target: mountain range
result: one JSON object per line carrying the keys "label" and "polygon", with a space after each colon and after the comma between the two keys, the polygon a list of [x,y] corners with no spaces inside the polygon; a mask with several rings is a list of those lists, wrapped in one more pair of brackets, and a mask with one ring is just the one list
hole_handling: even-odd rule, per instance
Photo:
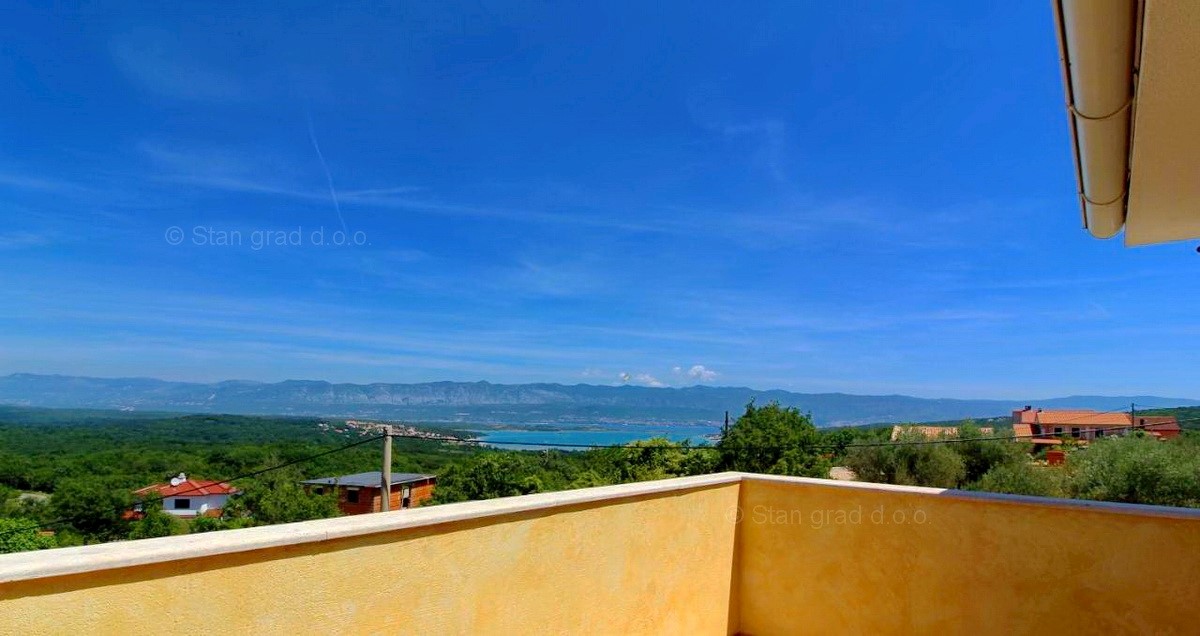
{"label": "mountain range", "polygon": [[528,384],[495,384],[487,382],[453,382],[352,384],[293,379],[276,383],[235,380],[212,383],[179,382],[145,378],[104,378],[18,373],[0,377],[0,404],[20,406],[212,413],[295,415],[403,419],[444,422],[472,422],[490,424],[618,422],[668,422],[691,423],[720,421],[727,410],[735,417],[752,398],[761,404],[773,401],[811,413],[818,426],[900,422],[923,422],[1001,416],[1027,404],[1045,408],[1127,409],[1132,401],[1141,409],[1200,405],[1198,400],[1149,396],[1075,396],[1036,400],[936,399],[896,395],[858,395],[839,393],[803,393],[735,387],[696,386],[679,388],[540,383]]}

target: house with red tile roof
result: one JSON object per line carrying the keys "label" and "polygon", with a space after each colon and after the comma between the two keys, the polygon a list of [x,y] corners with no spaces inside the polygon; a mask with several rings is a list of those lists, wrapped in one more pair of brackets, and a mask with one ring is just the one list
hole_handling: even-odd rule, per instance
{"label": "house with red tile roof", "polygon": [[1152,435],[1161,439],[1168,439],[1181,436],[1182,430],[1174,416],[1140,416],[1135,416],[1136,420],[1136,426]]}
{"label": "house with red tile roof", "polygon": [[1169,439],[1180,435],[1181,429],[1174,416],[1142,416],[1125,412],[1100,412],[1092,410],[1047,410],[1026,406],[1012,412],[1014,434],[1017,440],[1031,442],[1036,445],[1047,446],[1060,445],[1063,437],[1070,437],[1085,442],[1111,435],[1119,435],[1134,430],[1143,430],[1156,438]]}
{"label": "house with red tile roof", "polygon": [[149,500],[156,501],[161,498],[163,512],[183,518],[193,518],[199,516],[218,517],[230,497],[241,492],[227,483],[217,481],[189,479],[183,472],[166,483],[154,484],[134,491],[134,495],[141,501]]}

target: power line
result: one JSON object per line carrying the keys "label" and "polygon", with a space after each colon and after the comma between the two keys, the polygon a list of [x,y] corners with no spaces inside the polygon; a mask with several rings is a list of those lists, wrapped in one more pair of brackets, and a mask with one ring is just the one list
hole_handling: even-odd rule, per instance
{"label": "power line", "polygon": [[[383,439],[386,435],[379,435],[351,443],[346,445],[247,473],[223,480],[207,480],[219,483],[227,483],[260,475],[301,463],[310,461],[368,443]],[[39,524],[0,532],[0,537],[19,532],[55,526],[80,519],[80,514],[70,517],[65,517]],[[184,490],[175,492],[172,497],[194,492],[201,490],[207,486],[197,486]],[[159,503],[166,497],[160,496],[156,499],[145,499],[138,502],[134,506]],[[129,506],[124,505],[112,510],[117,513],[122,513],[133,509]]]}

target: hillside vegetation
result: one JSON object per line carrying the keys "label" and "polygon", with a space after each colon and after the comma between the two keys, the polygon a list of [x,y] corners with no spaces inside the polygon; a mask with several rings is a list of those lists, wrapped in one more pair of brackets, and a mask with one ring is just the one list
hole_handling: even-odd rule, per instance
{"label": "hillside vegetation", "polygon": [[[367,432],[346,429],[319,419],[214,415],[131,414],[99,411],[0,408],[0,552],[280,523],[338,515],[334,500],[305,492],[298,484],[303,479],[379,470],[381,442]],[[930,444],[924,437],[905,437],[890,443],[891,426],[818,430],[806,414],[772,403],[760,407],[751,402],[716,446],[695,446],[656,439],[578,452],[500,450],[469,444],[395,438],[392,471],[436,473],[435,504],[732,470],[825,478],[832,466],[848,466],[864,481],[1200,508],[1200,434],[1191,433],[1163,443],[1140,432],[1069,449],[1066,466],[1050,467],[1031,461],[1029,445],[1002,438],[1004,430],[986,437],[973,422],[957,422],[958,438]],[[219,518],[183,522],[149,506],[145,519],[133,521],[124,514],[133,504],[132,491],[181,472],[194,478],[225,480],[250,475],[233,483],[242,491]]]}

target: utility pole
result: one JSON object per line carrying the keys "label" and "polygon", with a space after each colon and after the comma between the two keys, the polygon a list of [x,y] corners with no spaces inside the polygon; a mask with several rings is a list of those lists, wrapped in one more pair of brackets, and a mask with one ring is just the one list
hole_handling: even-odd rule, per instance
{"label": "utility pole", "polygon": [[1136,428],[1137,424],[1135,408],[1136,404],[1131,401],[1130,412],[1130,419],[1131,427],[1126,433],[1127,435],[1132,433]]}
{"label": "utility pole", "polygon": [[382,464],[381,479],[381,511],[386,512],[390,510],[391,478],[392,456],[392,436],[393,430],[391,425],[384,425],[384,440]]}
{"label": "utility pole", "polygon": [[729,428],[729,422],[730,418],[728,409],[727,411],[726,409],[724,417],[724,423],[722,435],[722,440],[727,436]]}

